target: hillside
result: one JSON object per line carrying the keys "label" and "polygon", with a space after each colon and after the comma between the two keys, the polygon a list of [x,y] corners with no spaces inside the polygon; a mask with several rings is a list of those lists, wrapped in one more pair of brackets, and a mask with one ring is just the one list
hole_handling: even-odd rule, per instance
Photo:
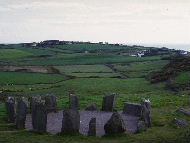
{"label": "hillside", "polygon": [[[184,52],[165,48],[147,47],[137,45],[131,46],[118,44],[63,41],[51,40],[38,43],[27,43],[4,45],[0,45],[0,135],[0,142],[111,142],[144,142],[148,143],[157,142],[185,142],[187,127],[180,128],[170,123],[174,118],[178,117],[190,123],[185,116],[178,115],[175,111],[180,108],[188,108],[189,104],[189,97],[190,93],[188,89],[183,88],[177,92],[166,89],[167,80],[170,79],[173,84],[175,82],[185,86],[189,81],[189,73],[190,57],[184,57]],[[133,135],[127,134],[116,137],[109,136],[100,138],[98,137],[93,138],[80,135],[72,136],[63,135],[37,134],[33,132],[25,130],[16,130],[14,124],[8,123],[5,119],[6,114],[4,104],[5,99],[9,96],[20,97],[25,97],[27,98],[39,95],[43,97],[49,93],[54,94],[57,99],[57,110],[67,109],[69,101],[68,94],[76,94],[79,99],[79,105],[81,110],[86,109],[87,105],[92,102],[96,103],[99,110],[102,106],[102,100],[105,95],[112,93],[116,93],[116,110],[121,111],[125,102],[129,102],[140,103],[140,98],[145,98],[151,100],[151,109],[152,127],[145,132],[140,132]],[[185,58],[170,61],[171,58],[179,55]],[[146,78],[150,76],[151,82]]]}
{"label": "hillside", "polygon": [[150,74],[149,78],[152,83],[154,83],[168,80],[168,79],[172,78],[173,75],[178,74],[184,72],[189,72],[190,70],[190,57],[181,57],[183,58],[171,60],[170,63],[165,66],[164,66],[162,70],[158,72],[153,72],[155,73]]}

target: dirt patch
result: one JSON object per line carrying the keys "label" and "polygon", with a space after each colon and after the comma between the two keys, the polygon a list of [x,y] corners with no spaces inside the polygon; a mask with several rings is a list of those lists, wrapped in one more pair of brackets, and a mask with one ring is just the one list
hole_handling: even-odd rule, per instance
{"label": "dirt patch", "polygon": [[18,72],[27,72],[42,73],[53,73],[58,74],[60,73],[59,70],[58,70],[51,66],[0,66],[0,70],[3,71]]}

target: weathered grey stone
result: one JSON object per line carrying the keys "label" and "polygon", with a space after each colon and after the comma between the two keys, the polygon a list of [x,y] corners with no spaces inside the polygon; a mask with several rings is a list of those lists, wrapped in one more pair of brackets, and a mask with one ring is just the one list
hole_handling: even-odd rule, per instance
{"label": "weathered grey stone", "polygon": [[150,115],[151,109],[150,101],[143,98],[144,99],[141,99],[142,113],[142,117],[145,122],[145,123],[148,128],[151,127],[151,119]]}
{"label": "weathered grey stone", "polygon": [[88,136],[96,136],[96,118],[92,118],[89,123],[89,125]]}
{"label": "weathered grey stone", "polygon": [[126,114],[132,115],[135,116],[141,116],[141,112],[142,108],[140,104],[125,102],[127,103],[124,103],[123,113]]}
{"label": "weathered grey stone", "polygon": [[124,133],[126,131],[126,127],[122,118],[120,114],[116,112],[114,112],[111,117],[108,121],[104,126],[105,133],[108,134],[112,135],[117,134]]}
{"label": "weathered grey stone", "polygon": [[41,132],[46,132],[47,122],[47,111],[45,105],[44,105],[41,103],[36,102],[33,109],[32,110],[32,123],[34,131]]}
{"label": "weathered grey stone", "polygon": [[114,109],[115,104],[115,100],[116,94],[114,93],[111,94],[103,97],[102,108],[103,111],[113,111]]}
{"label": "weathered grey stone", "polygon": [[31,100],[31,104],[29,105],[31,105],[32,119],[32,123],[33,129],[36,129],[37,124],[36,126],[37,122],[36,124],[37,121],[35,120],[37,119],[36,116],[36,109],[37,105],[41,104],[41,97],[32,97]]}
{"label": "weathered grey stone", "polygon": [[179,109],[175,112],[183,114],[190,117],[190,110],[181,108],[182,109]]}
{"label": "weathered grey stone", "polygon": [[78,103],[79,105],[78,98],[76,95],[70,94],[69,97],[69,105],[70,109],[78,110],[79,108]]}
{"label": "weathered grey stone", "polygon": [[56,112],[56,109],[57,105],[56,98],[54,95],[50,94],[46,95],[48,96],[45,96],[45,105],[48,113],[52,112]]}
{"label": "weathered grey stone", "polygon": [[68,134],[75,134],[79,133],[80,123],[80,115],[78,110],[70,109],[66,110],[63,111],[63,115],[62,126],[61,133]]}
{"label": "weathered grey stone", "polygon": [[188,126],[188,123],[186,121],[175,118],[172,122],[172,123],[177,125],[178,127],[187,126]]}
{"label": "weathered grey stone", "polygon": [[16,128],[19,129],[24,129],[25,128],[25,124],[27,109],[27,102],[24,98],[20,98],[19,100],[18,98],[17,111],[16,124]]}
{"label": "weathered grey stone", "polygon": [[147,129],[147,127],[144,121],[139,120],[137,126],[137,131],[139,132],[148,130]]}
{"label": "weathered grey stone", "polygon": [[14,123],[15,121],[16,115],[15,102],[15,98],[13,97],[8,97],[8,99],[6,101],[5,105],[7,116],[8,123],[9,122]]}
{"label": "weathered grey stone", "polygon": [[40,103],[41,101],[41,97],[39,96],[35,96],[37,97],[30,97],[29,99],[30,105],[30,109],[32,113],[32,110],[35,106],[36,103]]}
{"label": "weathered grey stone", "polygon": [[94,111],[98,109],[97,108],[96,103],[91,103],[87,106],[86,110],[90,111]]}

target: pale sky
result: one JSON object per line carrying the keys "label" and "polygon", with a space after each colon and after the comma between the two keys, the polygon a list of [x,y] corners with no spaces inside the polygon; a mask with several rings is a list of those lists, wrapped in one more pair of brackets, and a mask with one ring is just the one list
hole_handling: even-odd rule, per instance
{"label": "pale sky", "polygon": [[39,41],[51,39],[81,41],[92,41],[96,42],[101,41],[125,43],[143,43],[150,44],[154,43],[161,44],[190,44],[190,0],[0,0],[0,43],[25,42]]}

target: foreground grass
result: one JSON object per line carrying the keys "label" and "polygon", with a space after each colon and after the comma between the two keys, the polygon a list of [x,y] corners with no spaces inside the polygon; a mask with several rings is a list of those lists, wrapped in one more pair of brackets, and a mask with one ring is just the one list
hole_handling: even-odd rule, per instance
{"label": "foreground grass", "polygon": [[161,131],[159,127],[154,127],[145,132],[146,133],[141,133],[134,135],[126,135],[110,136],[106,136],[101,138],[97,137],[87,137],[80,135],[75,135],[71,136],[67,135],[54,135],[54,136],[47,134],[39,134],[32,132],[26,131],[22,131],[11,133],[1,133],[0,136],[0,142],[17,142],[24,143],[28,142],[32,143],[51,142],[49,143],[60,142],[90,142],[115,143],[119,142],[132,143],[130,142],[137,143],[153,143],[151,142],[158,143],[164,143],[162,142],[169,143],[183,143],[187,142],[187,138],[183,132],[187,130],[187,128],[179,129],[175,129],[177,130],[173,131],[174,129],[163,127],[161,128],[165,131]]}
{"label": "foreground grass", "polygon": [[[187,143],[187,132],[189,127],[178,128],[170,122],[176,117],[180,118],[185,119],[190,123],[189,119],[182,115],[180,115],[175,112],[177,109],[182,107],[187,108],[188,106],[188,96],[183,97],[176,95],[169,94],[164,96],[163,92],[158,95],[153,96],[155,93],[151,93],[147,94],[129,94],[123,95],[125,94],[119,94],[116,101],[117,105],[116,105],[118,110],[122,110],[123,104],[125,101],[132,102],[138,102],[141,97],[151,98],[152,108],[151,117],[152,115],[152,127],[145,132],[141,132],[133,135],[126,134],[114,136],[94,137],[88,137],[81,135],[61,135],[39,134],[33,132],[25,130],[15,130],[13,125],[6,123],[5,118],[5,112],[4,105],[0,103],[0,142],[40,142],[98,142],[110,142],[117,143],[115,142],[136,143],[160,143],[164,142],[171,143]],[[92,99],[86,95],[81,95],[83,96],[79,96],[80,100],[80,106],[83,110],[87,104],[95,99],[99,109],[101,108],[102,96],[97,96],[91,95]],[[58,99],[58,109],[68,108],[68,97],[59,96]]]}

